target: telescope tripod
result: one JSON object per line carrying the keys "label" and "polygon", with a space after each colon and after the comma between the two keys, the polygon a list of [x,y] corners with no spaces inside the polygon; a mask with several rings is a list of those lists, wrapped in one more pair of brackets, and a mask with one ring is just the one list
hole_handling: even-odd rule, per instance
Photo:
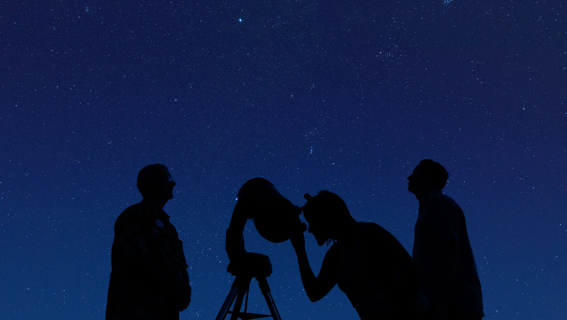
{"label": "telescope tripod", "polygon": [[[267,256],[255,253],[245,253],[245,258],[236,263],[231,262],[228,267],[228,271],[236,276],[235,280],[215,320],[224,320],[227,314],[231,313],[231,320],[236,320],[239,318],[243,320],[248,320],[269,317],[271,316],[274,320],[282,320],[276,306],[269,286],[266,278],[270,275],[272,270],[270,262]],[[256,278],[258,282],[261,291],[266,301],[268,307],[270,311],[270,315],[265,315],[247,312],[248,304],[249,289],[252,278]],[[241,312],[242,302],[246,298],[243,312]],[[232,311],[229,310],[234,301],[234,306]]]}

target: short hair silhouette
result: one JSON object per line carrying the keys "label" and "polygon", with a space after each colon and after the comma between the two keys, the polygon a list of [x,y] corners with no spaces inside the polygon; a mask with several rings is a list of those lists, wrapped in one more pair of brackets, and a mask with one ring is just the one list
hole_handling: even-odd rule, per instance
{"label": "short hair silhouette", "polygon": [[148,165],[141,169],[138,174],[137,181],[137,187],[143,197],[154,190],[154,186],[159,179],[166,177],[168,171],[166,166],[162,164],[151,164],[153,165]]}
{"label": "short hair silhouette", "polygon": [[439,163],[429,159],[425,159],[421,161],[419,165],[421,170],[424,175],[431,175],[431,183],[433,188],[437,190],[442,190],[445,186],[447,182],[449,175],[445,168]]}

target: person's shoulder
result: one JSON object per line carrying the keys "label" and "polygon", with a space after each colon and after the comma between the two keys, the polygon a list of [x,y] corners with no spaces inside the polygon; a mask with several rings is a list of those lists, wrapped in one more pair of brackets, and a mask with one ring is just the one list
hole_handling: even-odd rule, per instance
{"label": "person's shoulder", "polygon": [[438,193],[433,196],[430,200],[428,206],[428,211],[435,212],[451,212],[455,213],[458,212],[462,212],[462,210],[458,204],[454,199],[447,195],[442,193]]}
{"label": "person's shoulder", "polygon": [[359,230],[361,239],[367,249],[371,250],[375,250],[378,248],[382,248],[378,250],[385,250],[389,252],[394,251],[405,250],[401,244],[394,235],[384,228],[378,224],[373,222],[361,222]]}
{"label": "person's shoulder", "polygon": [[374,222],[357,222],[359,230],[364,231],[371,231],[384,230],[380,225]]}
{"label": "person's shoulder", "polygon": [[456,202],[449,196],[441,192],[437,192],[439,193],[434,193],[431,197],[428,202],[428,206],[449,205],[456,205]]}
{"label": "person's shoulder", "polygon": [[455,202],[452,197],[451,197],[444,193],[440,193],[439,197],[445,201],[454,202]]}
{"label": "person's shoulder", "polygon": [[392,236],[391,233],[378,224],[374,222],[358,222],[359,224],[359,232],[361,236],[366,237],[375,237],[377,236],[382,238],[384,237],[388,237]]}
{"label": "person's shoulder", "polygon": [[134,220],[143,220],[145,215],[145,212],[148,210],[140,203],[129,206],[128,208],[127,208],[120,214],[115,223],[117,226],[122,225]]}
{"label": "person's shoulder", "polygon": [[128,217],[133,215],[137,215],[142,212],[144,211],[144,207],[142,203],[138,203],[128,207],[122,212],[120,216]]}
{"label": "person's shoulder", "polygon": [[443,193],[441,193],[439,197],[440,199],[440,201],[442,201],[446,203],[450,204],[454,206],[459,207],[459,206],[455,200],[451,197]]}

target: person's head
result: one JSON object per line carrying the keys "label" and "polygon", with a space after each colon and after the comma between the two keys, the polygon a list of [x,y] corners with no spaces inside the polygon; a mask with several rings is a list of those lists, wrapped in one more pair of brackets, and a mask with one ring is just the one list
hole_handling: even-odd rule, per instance
{"label": "person's head", "polygon": [[142,168],[138,174],[137,183],[138,189],[144,198],[154,197],[166,201],[172,199],[173,195],[173,188],[176,184],[168,170],[167,167],[161,164],[153,164]]}
{"label": "person's head", "polygon": [[319,245],[322,245],[329,240],[337,240],[344,231],[346,225],[353,220],[345,203],[339,196],[326,190],[323,190],[313,197],[308,194],[304,196],[308,201],[302,208],[305,218],[309,225],[308,230],[316,239]]}
{"label": "person's head", "polygon": [[417,195],[440,191],[444,188],[448,179],[449,175],[445,168],[441,164],[429,159],[425,159],[420,161],[419,165],[415,167],[412,174],[407,179],[409,180],[408,187],[409,191]]}

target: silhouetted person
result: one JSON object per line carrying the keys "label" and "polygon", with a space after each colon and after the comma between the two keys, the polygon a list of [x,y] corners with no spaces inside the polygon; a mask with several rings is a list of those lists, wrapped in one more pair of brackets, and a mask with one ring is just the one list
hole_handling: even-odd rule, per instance
{"label": "silhouetted person", "polygon": [[408,178],[408,190],[414,194],[419,201],[419,214],[415,227],[415,237],[413,251],[413,258],[420,270],[420,290],[426,297],[430,305],[429,312],[435,320],[448,319],[479,319],[484,316],[483,309],[481,287],[472,250],[469,241],[463,211],[453,199],[443,194],[442,190],[447,182],[448,174],[444,167],[438,163],[427,159],[421,161]]}
{"label": "silhouetted person", "polygon": [[115,235],[112,250],[112,270],[110,278],[106,314],[106,320],[128,320],[132,319],[162,320],[179,319],[179,312],[187,308],[191,299],[191,291],[184,252],[175,227],[169,222],[169,216],[162,210],[168,200],[172,199],[175,182],[166,167],[160,164],[145,166],[138,174],[137,186],[143,197],[142,202],[129,207],[117,218],[114,229]]}
{"label": "silhouetted person", "polygon": [[417,267],[407,252],[394,236],[377,224],[358,222],[352,217],[344,201],[335,194],[325,190],[312,197],[306,193],[305,197],[308,201],[303,208],[304,216],[309,225],[308,230],[313,235],[320,246],[331,241],[335,241],[325,255],[319,274],[316,276],[311,269],[305,249],[305,241],[303,232],[297,232],[290,238],[297,255],[302,282],[309,298],[313,303],[326,296],[336,284],[347,296],[358,313],[361,319],[412,319],[418,290],[418,274]]}

